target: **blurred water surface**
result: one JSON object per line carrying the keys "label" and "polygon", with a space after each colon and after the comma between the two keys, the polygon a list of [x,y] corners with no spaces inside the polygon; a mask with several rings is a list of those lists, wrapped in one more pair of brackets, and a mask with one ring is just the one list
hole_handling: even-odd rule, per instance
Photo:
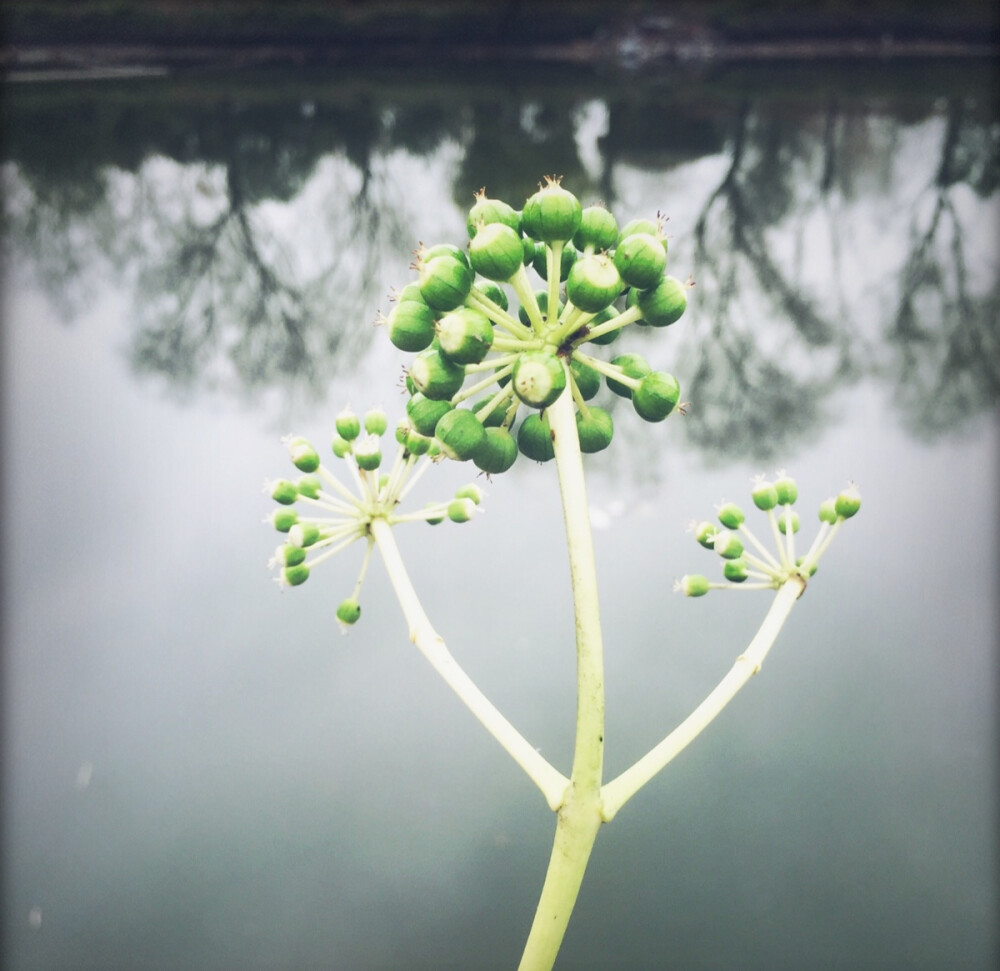
{"label": "blurred water surface", "polygon": [[[717,70],[694,76],[525,70],[512,79],[480,73],[278,74],[12,86],[3,106],[3,619],[3,967],[14,969],[500,969],[515,966],[542,882],[553,822],[536,792],[415,653],[378,563],[365,583],[363,622],[342,637],[333,610],[353,584],[361,553],[338,556],[301,588],[279,596],[264,568],[274,544],[260,483],[287,471],[279,436],[290,429],[326,442],[342,403],[402,410],[395,383],[405,360],[372,322],[407,281],[417,242],[462,241],[466,211],[480,185],[518,206],[544,174],[559,174],[586,203],[603,199],[622,220],[662,212],[669,220],[671,273],[696,280],[687,316],[667,331],[628,333],[622,341],[679,376],[691,414],[649,427],[615,399],[616,442],[589,464],[607,653],[609,776],[625,768],[688,712],[727,670],[766,612],[767,596],[668,597],[673,577],[714,567],[683,528],[724,498],[744,500],[752,473],[786,466],[799,479],[803,517],[853,476],[865,501],[792,616],[764,670],[709,731],[601,833],[559,964],[563,968],[993,968],[997,955],[996,749],[998,326],[1000,131],[991,70],[982,64],[888,64]],[[528,739],[568,770],[574,718],[572,628],[554,469],[522,462],[487,486],[487,513],[468,526],[398,532],[429,614],[462,663]],[[421,483],[426,498],[450,494],[473,470],[443,467]]]}

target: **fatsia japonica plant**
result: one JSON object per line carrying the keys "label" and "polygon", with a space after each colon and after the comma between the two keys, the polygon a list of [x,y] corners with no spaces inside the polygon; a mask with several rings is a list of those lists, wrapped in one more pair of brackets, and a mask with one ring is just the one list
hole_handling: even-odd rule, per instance
{"label": "fatsia japonica plant", "polygon": [[[654,424],[683,411],[678,380],[668,371],[656,370],[639,353],[610,350],[630,327],[670,327],[684,314],[691,284],[666,273],[667,245],[661,217],[619,225],[614,215],[600,204],[586,207],[556,179],[548,178],[519,210],[480,191],[467,216],[468,244],[420,246],[412,268],[417,276],[396,294],[393,309],[381,322],[395,347],[414,355],[406,370],[407,408],[390,437],[388,416],[378,409],[359,416],[347,407],[336,417],[330,460],[300,436],[286,440],[292,463],[301,475],[268,483],[267,490],[278,504],[269,521],[286,538],[274,557],[281,584],[298,586],[325,560],[359,541],[366,548],[355,589],[336,608],[341,625],[354,625],[361,616],[360,590],[373,550],[378,549],[408,625],[411,640],[476,717],[537,786],[557,819],[553,849],[519,967],[536,971],[553,967],[570,919],[592,847],[601,828],[708,725],[759,668],[842,523],[857,513],[861,499],[853,484],[819,506],[819,529],[808,547],[798,542],[797,485],[786,473],[754,481],[750,499],[766,526],[761,540],[749,527],[743,509],[731,502],[718,507],[716,519],[693,525],[696,541],[718,556],[720,580],[693,573],[678,580],[675,589],[695,598],[717,589],[773,591],[771,605],[757,633],[709,695],[652,749],[614,779],[604,780],[604,684],[599,600],[582,456],[610,447],[614,432],[612,415],[593,401],[604,384],[611,393],[629,400],[640,419]],[[576,737],[568,776],[553,765],[504,717],[460,667],[426,615],[393,536],[395,526],[412,522],[467,522],[476,515],[483,493],[475,483],[423,508],[410,509],[405,502],[418,479],[442,460],[465,463],[491,477],[508,471],[518,459],[554,464],[561,494],[575,617],[577,673]]]}

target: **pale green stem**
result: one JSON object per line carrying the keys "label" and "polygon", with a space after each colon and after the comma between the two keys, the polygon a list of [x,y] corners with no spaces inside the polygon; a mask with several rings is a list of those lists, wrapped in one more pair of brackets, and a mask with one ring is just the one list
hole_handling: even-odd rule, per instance
{"label": "pale green stem", "polygon": [[627,309],[610,320],[592,328],[586,336],[580,339],[577,343],[590,341],[641,319],[642,314],[638,306],[634,306]]}
{"label": "pale green stem", "polygon": [[714,689],[689,716],[648,753],[627,770],[604,786],[602,792],[602,812],[605,821],[610,821],[627,801],[659,772],[706,728],[754,674],[758,672],[797,599],[805,589],[805,582],[794,576],[780,587],[761,626],[744,653],[739,656],[730,670]]}
{"label": "pale green stem", "polygon": [[541,335],[544,328],[544,321],[533,289],[525,268],[522,264],[508,282],[513,287],[522,307],[530,320],[535,333]]}
{"label": "pale green stem", "polygon": [[767,548],[750,530],[744,523],[739,525],[738,530],[743,537],[750,541],[775,570],[780,570],[781,567],[779,563]]}
{"label": "pale green stem", "polygon": [[554,330],[558,316],[559,294],[561,270],[561,259],[564,246],[563,241],[552,241],[546,248],[547,294],[547,309],[546,314],[549,331]]}
{"label": "pale green stem", "polygon": [[430,624],[404,566],[389,523],[380,517],[371,520],[370,531],[384,561],[391,582],[409,627],[410,639],[459,698],[540,789],[550,808],[557,809],[563,802],[569,780],[551,765],[510,723],[485,696],[450,654],[444,641]]}
{"label": "pale green stem", "polygon": [[595,563],[580,447],[571,395],[564,393],[546,412],[552,434],[564,515],[576,624],[577,670],[577,722],[571,782],[558,813],[554,844],[539,903],[520,964],[521,971],[548,971],[554,966],[602,819],[600,802],[604,743],[604,698],[603,657]]}
{"label": "pale green stem", "polygon": [[466,298],[466,305],[481,311],[498,326],[504,329],[510,334],[520,340],[532,337],[532,331],[488,297],[478,287],[473,286]]}

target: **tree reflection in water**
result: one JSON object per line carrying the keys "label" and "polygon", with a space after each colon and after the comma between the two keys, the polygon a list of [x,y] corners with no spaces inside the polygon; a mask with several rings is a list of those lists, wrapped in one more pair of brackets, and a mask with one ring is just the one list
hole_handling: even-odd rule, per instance
{"label": "tree reflection in water", "polygon": [[[726,164],[717,185],[692,187],[705,195],[690,235],[697,296],[681,340],[685,394],[697,403],[684,428],[699,448],[764,459],[813,433],[831,394],[863,375],[889,380],[909,426],[924,434],[938,434],[996,403],[1000,376],[995,228],[1000,154],[994,107],[977,101],[975,71],[961,94],[936,103],[931,90],[895,111],[830,96],[822,84],[794,99],[744,87],[736,98],[711,88],[671,91],[672,123],[662,126],[664,90],[658,85],[529,84],[518,90],[433,83],[386,89],[357,80],[346,96],[337,88],[290,92],[255,105],[252,90],[213,102],[144,113],[142,102],[108,103],[97,88],[82,112],[77,101],[15,105],[4,170],[6,247],[13,259],[28,267],[68,319],[79,315],[103,275],[130,294],[135,308],[131,355],[137,371],[161,373],[180,391],[227,382],[248,396],[273,387],[290,396],[320,397],[334,375],[355,366],[374,335],[370,325],[389,285],[406,283],[409,254],[423,234],[459,227],[475,188],[512,200],[529,192],[543,173],[562,173],[579,196],[615,203],[616,174],[635,164],[659,177],[707,156],[724,155]],[[874,283],[857,261],[861,219],[880,220],[878,248],[903,254],[887,277]],[[609,120],[597,172],[580,158],[578,118],[600,92]],[[70,129],[95,113],[104,121],[82,149],[69,157],[45,132]],[[455,205],[442,215],[414,182],[414,165],[433,173]],[[918,130],[934,152],[914,153],[909,135]]]}

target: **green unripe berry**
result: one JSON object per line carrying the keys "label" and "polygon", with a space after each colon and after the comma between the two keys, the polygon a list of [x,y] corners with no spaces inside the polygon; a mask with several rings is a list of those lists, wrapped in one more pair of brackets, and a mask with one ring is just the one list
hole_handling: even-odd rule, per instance
{"label": "green unripe berry", "polygon": [[657,422],[664,420],[674,409],[680,397],[679,384],[674,376],[666,372],[651,372],[641,378],[639,386],[632,394],[632,402],[637,413],[646,421]]}
{"label": "green unripe berry", "polygon": [[723,573],[726,579],[735,583],[743,583],[748,577],[748,567],[745,561],[740,557],[738,558],[725,560],[723,567]]}
{"label": "green unripe berry", "polygon": [[554,451],[551,434],[551,430],[547,420],[538,412],[533,412],[526,417],[518,430],[517,443],[520,452],[530,459],[539,462],[545,462],[551,460],[554,456]]}
{"label": "green unripe berry", "polygon": [[379,436],[383,435],[387,429],[388,419],[386,413],[381,409],[372,409],[365,414],[363,422],[364,427],[367,432],[372,435]]}
{"label": "green unripe berry", "polygon": [[530,237],[526,236],[522,238],[523,262],[524,266],[532,266],[537,255],[542,245]]}
{"label": "green unripe berry", "polygon": [[335,426],[340,437],[347,441],[352,441],[360,435],[361,424],[357,415],[350,408],[346,407],[336,416],[335,422]]}
{"label": "green unripe berry", "polygon": [[319,528],[314,524],[300,522],[291,527],[288,534],[290,544],[303,549],[313,545],[322,537]]}
{"label": "green unripe berry", "polygon": [[619,232],[615,245],[620,245],[624,239],[636,234],[647,234],[656,237],[660,236],[660,227],[657,223],[647,219],[640,218],[629,221]]}
{"label": "green unripe berry", "polygon": [[596,370],[573,357],[570,361],[570,371],[581,397],[586,401],[594,397],[600,389],[600,374]]}
{"label": "green unripe berry", "polygon": [[794,479],[786,475],[782,475],[773,482],[774,486],[776,490],[779,504],[784,505],[789,505],[794,503],[798,496],[798,491],[797,484]]}
{"label": "green unripe berry", "polygon": [[428,248],[423,249],[418,256],[422,262],[428,262],[433,259],[444,257],[454,259],[468,267],[470,266],[469,260],[466,251],[454,244],[448,243],[441,243]]}
{"label": "green unripe berry", "polygon": [[723,526],[734,531],[744,522],[745,518],[744,512],[739,506],[734,503],[725,503],[718,509],[718,517]]}
{"label": "green unripe berry", "polygon": [[308,579],[310,572],[309,568],[304,562],[293,566],[286,566],[282,572],[284,582],[291,586],[297,586],[302,584]]}
{"label": "green unripe berry", "polygon": [[335,456],[342,459],[351,452],[351,443],[345,440],[338,435],[334,435],[331,444],[331,448]]}
{"label": "green unripe berry", "polygon": [[472,406],[472,410],[477,416],[485,427],[498,427],[503,424],[505,413],[505,407],[503,402],[496,405],[486,414],[479,413],[494,400],[492,395],[480,399]]}
{"label": "green unripe berry", "polygon": [[434,311],[422,300],[409,300],[399,303],[391,310],[385,323],[390,340],[398,349],[408,352],[417,352],[429,346],[434,336]]}
{"label": "green unripe berry", "polygon": [[294,503],[298,497],[299,491],[296,485],[288,480],[282,479],[271,483],[270,490],[271,497],[277,502],[283,505],[290,505]]}
{"label": "green unripe berry", "polygon": [[426,302],[433,308],[439,311],[450,311],[462,305],[471,288],[474,278],[474,272],[468,263],[448,255],[440,255],[420,263],[419,284],[421,294]]}
{"label": "green unripe berry", "polygon": [[[808,572],[808,576],[811,577],[817,572],[818,567],[818,563],[814,562],[813,561]],[[796,561],[796,566],[801,567],[805,561],[805,557],[799,557]],[[801,569],[800,574],[801,576]]]}
{"label": "green unripe berry", "polygon": [[437,336],[441,353],[454,364],[464,365],[478,363],[483,360],[491,348],[494,337],[493,325],[487,317],[477,310],[467,307],[461,307],[441,317],[437,325]]}
{"label": "green unripe berry", "polygon": [[838,494],[835,501],[835,510],[838,517],[845,519],[851,518],[859,511],[861,503],[861,498],[860,493],[856,485],[852,481],[845,490]]}
{"label": "green unripe berry", "polygon": [[628,286],[643,290],[656,286],[663,277],[666,265],[666,251],[660,239],[648,233],[634,233],[621,240],[615,249],[614,262],[622,280]]}
{"label": "green unripe berry", "polygon": [[554,403],[566,387],[566,374],[561,359],[554,354],[546,351],[532,351],[521,354],[516,363],[512,375],[512,381],[515,393],[522,402],[532,407],[543,409]]}
{"label": "green unripe berry", "polygon": [[520,234],[503,222],[495,222],[480,227],[470,244],[469,256],[471,267],[477,272],[488,279],[498,281],[508,281],[523,265],[523,248]]}
{"label": "green unripe berry", "polygon": [[582,216],[582,207],[578,199],[567,190],[562,188],[558,181],[547,177],[546,184],[527,200],[522,211],[521,222],[522,229],[527,235],[546,243],[569,241],[580,227]]}
{"label": "green unripe berry", "polygon": [[347,598],[340,603],[337,608],[336,615],[339,622],[345,625],[350,626],[354,624],[359,620],[361,613],[361,607],[357,600],[353,598]]}
{"label": "green unripe berry", "polygon": [[476,201],[469,211],[467,219],[467,229],[470,239],[474,237],[482,225],[501,223],[519,233],[520,223],[519,213],[503,200],[487,198],[484,188],[475,194]]}
{"label": "green unripe berry", "polygon": [[703,521],[695,526],[694,534],[697,541],[700,545],[707,549],[714,549],[715,536],[719,531],[715,524],[709,521]]}
{"label": "green unripe berry", "polygon": [[613,425],[612,416],[605,410],[592,405],[588,410],[588,416],[584,417],[582,412],[576,412],[576,422],[581,452],[588,454],[596,453],[608,447],[612,441],[613,433]]}
{"label": "green unripe berry", "polygon": [[[548,293],[544,290],[535,291],[536,300],[541,314],[544,318],[548,319]],[[518,315],[521,322],[526,326],[531,326],[531,322],[523,306],[518,309]],[[561,313],[564,305],[560,299],[557,303],[556,319]]]}
{"label": "green unripe berry", "polygon": [[480,286],[480,290],[485,297],[504,310],[508,310],[508,300],[507,295],[503,288],[494,283],[487,283]]}
{"label": "green unripe berry", "polygon": [[678,587],[685,596],[692,597],[699,597],[705,595],[709,590],[709,581],[704,575],[686,575],[678,582]]}
{"label": "green unripe berry", "polygon": [[405,286],[398,294],[396,298],[397,303],[403,303],[409,301],[415,301],[419,303],[425,303],[421,295],[419,285],[415,282],[411,282]]}
{"label": "green unripe berry", "polygon": [[464,409],[452,409],[442,416],[435,429],[435,436],[443,453],[448,457],[457,461],[465,461],[471,458],[482,443],[485,437],[485,430],[482,424],[471,411]]}
{"label": "green unripe berry", "polygon": [[483,441],[472,457],[474,464],[482,471],[488,474],[500,474],[509,470],[516,460],[518,452],[517,444],[509,431],[502,427],[486,427]]}
{"label": "green unripe berry", "polygon": [[[437,515],[429,517],[424,520],[430,525],[437,525],[443,522],[444,518],[444,515]],[[437,504],[428,503],[427,506],[435,505]]]}
{"label": "green unripe berry", "polygon": [[401,418],[394,430],[394,437],[397,444],[405,445],[407,438],[412,432],[412,426],[407,418]]}
{"label": "green unripe berry", "polygon": [[319,456],[316,451],[308,441],[300,436],[290,440],[288,444],[289,452],[293,463],[298,470],[305,473],[311,473],[316,471],[320,464]]}
{"label": "green unripe berry", "polygon": [[296,485],[299,494],[310,499],[317,499],[320,493],[322,486],[320,479],[312,475],[301,476]]}
{"label": "green unripe berry", "polygon": [[798,515],[793,509],[785,509],[778,515],[778,528],[781,534],[787,534],[790,527],[792,534],[799,532],[800,520]]}
{"label": "green unripe berry", "polygon": [[[651,368],[645,358],[638,354],[630,353],[617,356],[611,360],[611,364],[621,369],[626,377],[634,379],[638,381],[651,372]],[[632,387],[609,377],[605,380],[610,391],[622,397],[631,398],[633,393]]]}
{"label": "green unripe berry", "polygon": [[585,312],[596,313],[608,307],[622,291],[622,281],[615,264],[609,257],[603,254],[590,254],[582,257],[575,262],[569,273],[567,283],[567,296],[574,305]]}
{"label": "green unripe berry", "polygon": [[472,517],[476,509],[476,505],[470,498],[456,498],[449,503],[447,510],[448,518],[452,521],[458,523],[468,522]]}
{"label": "green unripe berry", "polygon": [[580,226],[573,238],[573,244],[578,250],[582,251],[588,248],[597,252],[610,249],[615,246],[618,235],[617,221],[612,213],[602,206],[589,206],[582,209]]}
{"label": "green unripe berry", "polygon": [[819,510],[819,517],[820,521],[832,525],[836,522],[838,517],[835,506],[835,499],[830,498],[821,503]]}
{"label": "green unripe berry", "polygon": [[353,452],[355,460],[359,468],[365,471],[374,471],[380,466],[382,459],[379,439],[376,435],[366,434],[358,439],[354,445]]}
{"label": "green unripe berry", "polygon": [[724,529],[715,533],[713,544],[714,551],[725,559],[736,559],[742,556],[744,552],[744,547],[742,542],[736,534],[728,530]]}
{"label": "green unripe berry", "polygon": [[[578,254],[572,244],[568,243],[562,247],[560,254],[560,281],[566,281],[571,270],[578,258]],[[547,247],[543,244],[537,246],[532,264],[534,269],[542,279],[547,280],[548,276]]]}
{"label": "green unripe berry", "polygon": [[[589,330],[618,316],[618,311],[613,307],[609,307],[595,315],[591,320],[587,326]],[[593,338],[589,338],[590,342],[599,345],[606,345],[612,343],[620,337],[621,333],[621,329],[616,329]]]}
{"label": "green unripe berry", "polygon": [[636,300],[641,311],[643,321],[655,327],[669,326],[682,316],[687,306],[686,286],[673,276],[664,276],[658,284],[650,289],[637,291]]}
{"label": "green unripe berry", "polygon": [[450,399],[461,387],[465,378],[465,370],[463,365],[453,362],[437,348],[431,347],[416,356],[410,369],[409,374],[417,390],[429,399],[438,401]]}
{"label": "green unripe berry", "polygon": [[757,508],[765,512],[774,508],[778,502],[778,496],[777,491],[771,482],[761,480],[756,482],[751,494],[753,501]]}
{"label": "green unripe berry", "polygon": [[430,438],[419,433],[411,430],[404,443],[407,450],[412,454],[417,456],[427,454],[431,446],[432,442]]}
{"label": "green unripe berry", "polygon": [[483,497],[483,492],[477,485],[471,483],[456,489],[455,498],[468,498],[477,506],[481,504]]}
{"label": "green unripe berry", "polygon": [[293,509],[283,508],[274,511],[270,516],[270,520],[275,529],[280,532],[287,533],[298,521],[298,513]]}
{"label": "green unripe berry", "polygon": [[433,400],[419,392],[411,397],[406,406],[407,414],[414,430],[422,436],[433,436],[437,424],[443,415],[453,408],[449,400]]}
{"label": "green unripe berry", "polygon": [[287,543],[278,548],[277,555],[277,559],[286,567],[300,565],[306,558],[307,554],[305,549],[291,543]]}

